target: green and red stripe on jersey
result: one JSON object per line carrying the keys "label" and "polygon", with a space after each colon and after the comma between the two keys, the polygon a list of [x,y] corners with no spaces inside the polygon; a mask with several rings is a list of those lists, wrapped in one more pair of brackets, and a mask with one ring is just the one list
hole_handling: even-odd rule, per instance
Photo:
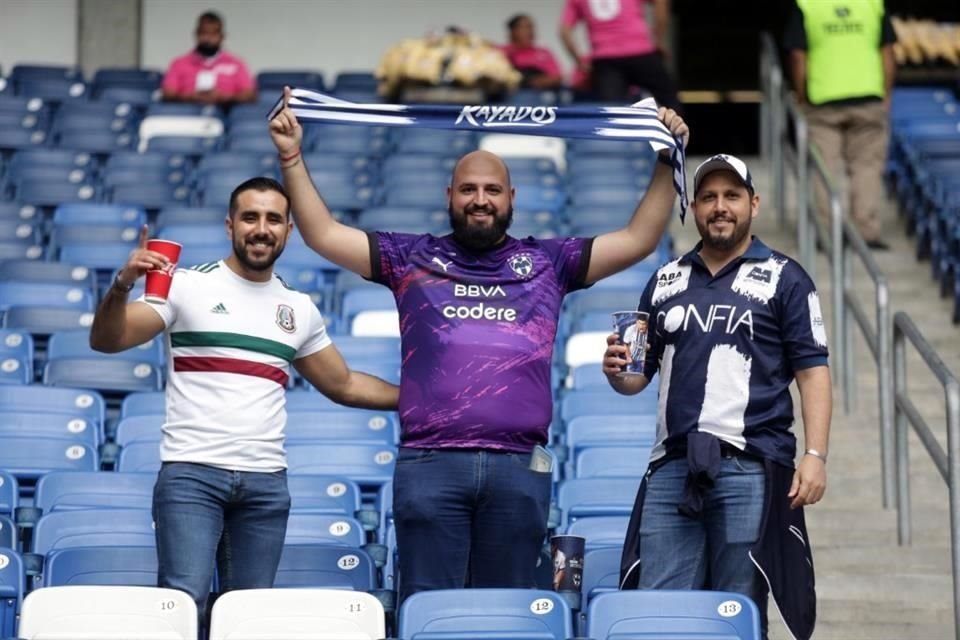
{"label": "green and red stripe on jersey", "polygon": [[[241,334],[222,332],[175,332],[170,335],[171,347],[234,348],[274,356],[292,363],[297,351],[288,345],[272,340]],[[282,386],[287,386],[289,375],[280,368],[268,364],[235,358],[220,356],[173,356],[173,371],[182,372],[209,372],[232,373],[260,377],[275,381]]]}

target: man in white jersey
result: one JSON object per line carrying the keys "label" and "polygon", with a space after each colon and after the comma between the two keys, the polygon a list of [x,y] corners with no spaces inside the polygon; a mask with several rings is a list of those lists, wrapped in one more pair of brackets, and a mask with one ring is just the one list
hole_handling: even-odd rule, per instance
{"label": "man in white jersey", "polygon": [[[659,268],[641,296],[637,310],[649,313],[648,347],[641,376],[619,375],[631,354],[611,334],[602,367],[613,389],[626,396],[642,391],[656,372],[660,378],[656,441],[627,532],[622,565],[625,583],[643,589],[709,589],[742,593],[758,604],[765,638],[768,588],[795,638],[809,638],[815,617],[812,560],[801,507],[817,503],[825,492],[827,448],[832,402],[826,335],[815,285],[799,264],[750,235],[751,220],[759,213],[759,199],[746,165],[736,157],[720,154],[709,159],[696,169],[692,207],[701,240],[693,250]],[[795,467],[794,409],[789,387],[795,379],[800,393],[805,442],[804,453]]]}
{"label": "man in white jersey", "polygon": [[321,315],[308,296],[291,289],[273,273],[273,264],[282,252],[292,228],[288,197],[281,184],[269,178],[253,178],[235,188],[224,225],[234,253],[222,261],[176,270],[167,303],[139,301],[128,304],[126,299],[136,280],[150,270],[166,267],[166,257],[146,249],[146,228],[141,232],[140,244],[117,275],[96,314],[90,336],[91,347],[101,352],[118,352],[143,343],[164,331],[168,348],[168,378],[161,453],[163,463],[154,490],[153,505],[159,565],[159,586],[184,590],[195,599],[202,623],[216,560],[221,591],[272,587],[282,548],[290,505],[284,448],[285,390],[292,366],[317,389],[335,401],[348,406],[394,410],[398,401],[398,387],[374,377],[350,370],[328,336]]}

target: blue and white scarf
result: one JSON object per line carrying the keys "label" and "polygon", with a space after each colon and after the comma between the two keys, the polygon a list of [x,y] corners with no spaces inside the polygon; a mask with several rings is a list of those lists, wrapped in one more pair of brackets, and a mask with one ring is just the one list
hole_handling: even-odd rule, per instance
{"label": "blue and white scarf", "polygon": [[[655,151],[670,149],[674,186],[680,198],[682,221],[688,205],[683,145],[657,117],[657,106],[653,98],[648,98],[628,107],[584,106],[562,106],[472,105],[459,106],[424,104],[365,104],[348,102],[323,94],[303,89],[293,89],[289,106],[300,121],[315,121],[337,124],[467,130],[559,137],[648,141]],[[268,114],[268,120],[273,119],[282,108],[282,96]]]}

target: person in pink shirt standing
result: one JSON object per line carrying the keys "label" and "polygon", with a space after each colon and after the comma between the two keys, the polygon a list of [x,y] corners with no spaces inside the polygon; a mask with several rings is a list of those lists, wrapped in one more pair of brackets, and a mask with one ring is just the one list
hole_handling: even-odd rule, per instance
{"label": "person in pink shirt standing", "polygon": [[164,100],[208,104],[218,104],[250,102],[256,100],[256,85],[244,61],[238,57],[222,49],[224,35],[222,18],[217,13],[207,12],[199,16],[195,33],[196,45],[194,50],[173,60],[164,77],[162,87]]}
{"label": "person in pink shirt standing", "polygon": [[[665,58],[670,53],[666,45],[670,11],[669,0],[566,0],[561,20],[560,33],[563,43],[580,71],[591,76],[593,92],[597,99],[606,102],[623,102],[627,97],[630,86],[638,86],[650,92],[659,104],[676,110],[680,107],[675,82],[666,69]],[[591,49],[589,58],[580,52],[573,36],[573,30],[579,22],[585,22]],[[652,35],[645,18],[644,11],[646,2],[653,3],[654,21]]]}
{"label": "person in pink shirt standing", "polygon": [[554,55],[546,48],[535,46],[535,28],[532,19],[527,14],[517,14],[508,20],[507,25],[510,43],[500,48],[513,65],[523,76],[522,87],[541,90],[560,88],[562,82],[562,73]]}

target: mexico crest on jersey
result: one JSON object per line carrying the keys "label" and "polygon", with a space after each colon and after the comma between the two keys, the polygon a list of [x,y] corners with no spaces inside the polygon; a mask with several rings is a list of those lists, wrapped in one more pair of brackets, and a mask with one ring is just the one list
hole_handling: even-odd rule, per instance
{"label": "mexico crest on jersey", "polygon": [[290,306],[283,304],[277,305],[276,320],[276,324],[284,331],[288,333],[293,333],[296,329],[294,310]]}
{"label": "mexico crest on jersey", "polygon": [[530,255],[525,253],[521,253],[513,256],[508,260],[508,265],[515,274],[522,278],[526,278],[530,276],[533,270],[533,261]]}

